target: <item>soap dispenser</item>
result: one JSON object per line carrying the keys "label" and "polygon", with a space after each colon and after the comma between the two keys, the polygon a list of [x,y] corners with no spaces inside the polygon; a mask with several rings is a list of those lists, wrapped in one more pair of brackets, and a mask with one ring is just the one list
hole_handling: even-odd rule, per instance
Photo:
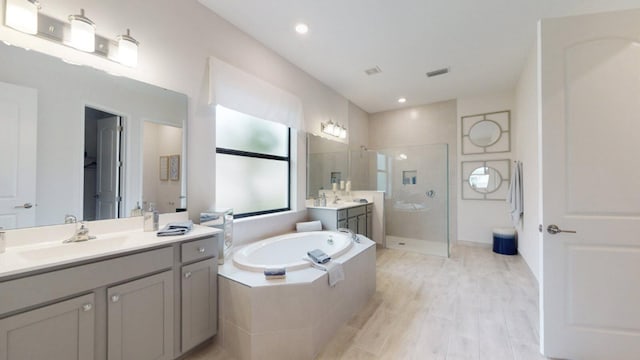
{"label": "soap dispenser", "polygon": [[149,204],[149,208],[144,212],[143,219],[144,224],[143,225],[144,231],[158,231],[159,227],[159,214],[154,205],[151,201]]}

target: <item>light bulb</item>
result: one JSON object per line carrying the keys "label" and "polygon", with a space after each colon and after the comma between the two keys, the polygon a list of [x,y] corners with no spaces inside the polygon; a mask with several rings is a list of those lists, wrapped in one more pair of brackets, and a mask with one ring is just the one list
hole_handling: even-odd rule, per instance
{"label": "light bulb", "polygon": [[81,15],[70,15],[69,19],[71,26],[71,34],[70,45],[75,48],[87,52],[95,52],[95,25],[91,20],[84,16],[84,9],[81,9]]}
{"label": "light bulb", "polygon": [[38,13],[39,3],[34,0],[7,0],[5,18],[5,24],[10,27],[22,32],[35,35],[38,31]]}

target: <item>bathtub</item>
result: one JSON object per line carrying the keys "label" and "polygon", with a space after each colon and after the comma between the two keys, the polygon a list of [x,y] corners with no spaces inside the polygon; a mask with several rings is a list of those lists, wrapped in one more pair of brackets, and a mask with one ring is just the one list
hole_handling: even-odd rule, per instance
{"label": "bathtub", "polygon": [[334,260],[349,251],[353,245],[351,237],[347,233],[328,231],[307,232],[287,234],[259,241],[243,248],[236,252],[233,257],[233,262],[238,268],[250,271],[261,272],[268,268],[284,268],[288,271],[303,269],[311,266],[308,261],[302,260],[307,256],[307,252],[315,249],[319,249],[325,252]]}
{"label": "bathtub", "polygon": [[[247,360],[280,360],[284,359],[313,360],[339,331],[340,327],[366,306],[376,290],[376,243],[359,234],[359,242],[353,242],[348,234],[330,231],[287,234],[266,239],[235,249],[231,261],[227,261],[218,267],[219,315],[218,322],[221,345],[232,358]],[[324,251],[343,267],[345,278],[333,287],[329,285],[327,272],[312,267],[303,259],[307,252],[316,248]],[[266,267],[285,267],[287,271],[284,279],[266,279],[262,271]],[[328,243],[330,236],[334,244]]]}

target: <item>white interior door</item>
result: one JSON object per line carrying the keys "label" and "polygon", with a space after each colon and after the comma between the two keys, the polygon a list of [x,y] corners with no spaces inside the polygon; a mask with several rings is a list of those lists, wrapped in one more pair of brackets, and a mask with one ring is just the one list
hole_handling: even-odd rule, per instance
{"label": "white interior door", "polygon": [[[568,359],[640,359],[640,205],[640,37],[640,10],[542,21],[541,31],[542,212],[543,228],[541,307],[542,324],[541,339],[544,353],[550,357]],[[546,230],[552,224],[563,230],[573,230],[577,233],[563,232],[553,235]]]}
{"label": "white interior door", "polygon": [[36,182],[37,104],[37,90],[30,88],[0,82],[0,121],[3,129],[0,134],[0,227],[10,229],[35,226]]}
{"label": "white interior door", "polygon": [[120,176],[120,117],[115,116],[98,120],[97,127],[97,153],[96,216],[96,220],[119,218],[118,217],[120,198],[119,180]]}

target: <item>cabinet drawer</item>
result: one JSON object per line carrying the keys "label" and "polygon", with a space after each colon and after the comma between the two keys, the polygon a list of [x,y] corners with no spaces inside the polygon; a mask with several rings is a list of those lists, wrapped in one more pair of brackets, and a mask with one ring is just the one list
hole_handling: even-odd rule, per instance
{"label": "cabinet drawer", "polygon": [[365,214],[365,206],[360,206],[356,207],[347,209],[349,218],[360,215]]}
{"label": "cabinet drawer", "polygon": [[189,262],[214,256],[217,256],[218,251],[216,237],[209,237],[207,238],[188,242],[181,244],[181,262]]}
{"label": "cabinet drawer", "polygon": [[346,209],[342,209],[337,211],[337,221],[346,220],[347,216],[347,211]]}

